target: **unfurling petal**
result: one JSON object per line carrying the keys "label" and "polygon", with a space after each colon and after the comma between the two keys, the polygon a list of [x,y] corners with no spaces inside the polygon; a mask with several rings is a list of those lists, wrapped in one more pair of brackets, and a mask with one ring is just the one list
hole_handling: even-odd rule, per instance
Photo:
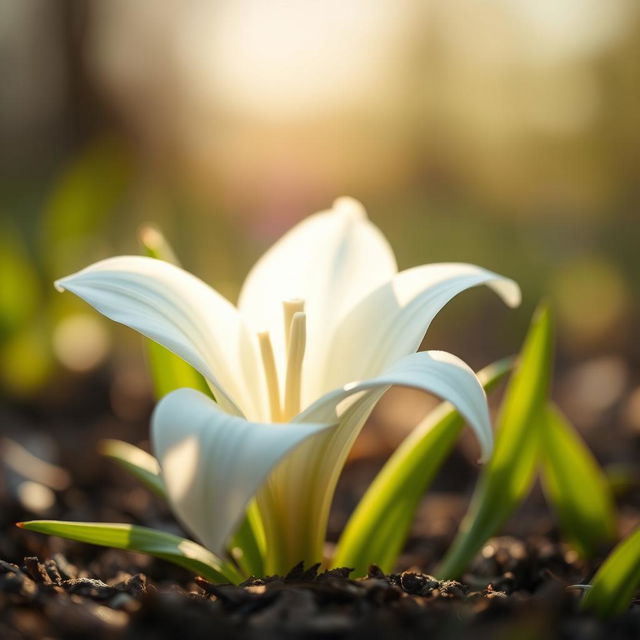
{"label": "unfurling petal", "polygon": [[77,273],[57,281],[56,287],[75,293],[109,318],[132,328],[161,344],[184,359],[201,373],[211,383],[217,398],[226,409],[234,413],[240,413],[238,406],[246,413],[252,413],[256,402],[261,396],[258,392],[250,393],[251,381],[256,379],[254,346],[236,309],[213,289],[191,274],[171,264],[151,258],[135,256],[121,256],[98,262]]}
{"label": "unfurling petal", "polygon": [[[377,400],[379,396],[391,386],[401,386],[419,389],[434,394],[451,403],[467,421],[475,432],[481,446],[483,460],[487,459],[492,450],[493,440],[486,395],[482,386],[473,370],[457,356],[441,351],[427,351],[412,354],[400,359],[379,376],[356,383],[350,383],[323,396],[303,412],[297,419],[301,421],[324,422],[336,422],[347,411],[353,411],[357,405],[366,405],[373,399]],[[338,441],[345,430],[341,425],[330,437]]]}
{"label": "unfurling petal", "polygon": [[362,204],[350,198],[339,198],[331,210],[313,215],[305,219],[287,233],[266,252],[249,273],[242,290],[238,306],[245,319],[252,324],[256,331],[269,330],[274,347],[278,368],[281,375],[284,358],[283,318],[282,301],[290,299],[304,299],[308,319],[307,362],[313,363],[315,352],[323,352],[332,329],[353,306],[378,286],[392,278],[397,272],[396,262],[391,248],[381,232],[368,220]]}
{"label": "unfurling petal", "polygon": [[204,394],[191,389],[180,389],[165,396],[156,407],[152,420],[152,441],[154,452],[160,464],[162,476],[173,511],[185,527],[189,530],[208,548],[215,553],[221,553],[227,539],[241,521],[248,503],[271,470],[284,455],[308,437],[328,427],[324,424],[297,423],[271,424],[253,423],[226,413]]}
{"label": "unfurling petal", "polygon": [[[299,561],[302,557],[314,561],[319,560],[332,498],[338,478],[351,446],[376,403],[390,386],[397,385],[415,388],[435,394],[454,405],[476,433],[481,446],[483,460],[491,454],[493,440],[485,392],[473,371],[460,359],[446,352],[433,351],[412,354],[400,360],[381,375],[362,382],[350,384],[326,394],[298,416],[295,420],[325,423],[340,422],[335,429],[313,437],[285,459],[270,477],[268,483],[271,494],[280,496],[283,512],[304,513],[305,504],[314,506],[305,516],[311,523],[299,519],[278,528],[272,524],[273,538],[282,536],[283,554],[290,548],[293,555],[282,562]],[[299,549],[301,535],[299,529],[309,532],[313,539],[304,541],[305,549]],[[264,490],[258,500],[265,500],[268,496]]]}
{"label": "unfurling petal", "polygon": [[389,282],[379,287],[359,303],[337,328],[325,357],[322,381],[319,388],[307,389],[306,401],[353,380],[365,379],[378,373],[399,359],[417,350],[432,320],[449,301],[464,290],[481,285],[488,285],[510,306],[517,306],[520,301],[520,289],[514,281],[473,265],[458,263],[442,263],[421,266],[409,269],[398,274]]}

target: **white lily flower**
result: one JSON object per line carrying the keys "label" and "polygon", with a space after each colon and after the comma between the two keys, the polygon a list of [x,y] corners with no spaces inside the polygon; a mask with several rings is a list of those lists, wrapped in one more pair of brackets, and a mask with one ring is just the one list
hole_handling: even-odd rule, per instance
{"label": "white lily flower", "polygon": [[484,284],[493,288],[509,306],[519,305],[520,293],[517,283],[474,265],[455,263],[424,265],[398,273],[394,255],[383,235],[367,218],[361,203],[349,198],[339,198],[331,210],[310,216],[287,233],[255,264],[243,286],[237,308],[202,281],[176,266],[150,258],[126,255],[101,261],[55,284],[78,295],[109,318],[133,328],[184,358],[208,380],[218,404],[196,391],[179,390],[164,397],[153,415],[153,444],[173,508],[180,520],[209,548],[218,554],[256,491],[267,543],[267,571],[284,571],[300,560],[321,561],[328,514],[337,480],[353,442],[379,398],[392,384],[412,387],[439,395],[457,408],[477,434],[484,459],[491,453],[492,434],[484,391],[471,369],[454,355],[431,351],[415,354],[432,319],[445,304],[464,289]]}

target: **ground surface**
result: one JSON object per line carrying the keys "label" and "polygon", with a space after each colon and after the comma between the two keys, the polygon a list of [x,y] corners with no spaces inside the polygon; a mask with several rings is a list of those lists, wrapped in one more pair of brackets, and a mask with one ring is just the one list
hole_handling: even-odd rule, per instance
{"label": "ground surface", "polygon": [[637,638],[640,633],[640,607],[605,625],[576,611],[576,597],[548,568],[571,570],[556,547],[527,547],[512,539],[496,539],[491,546],[496,553],[487,553],[479,568],[503,573],[480,588],[454,581],[440,582],[428,575],[414,571],[385,575],[373,566],[366,579],[350,580],[346,569],[317,574],[315,568],[306,571],[297,566],[288,576],[249,580],[243,586],[213,585],[198,578],[191,582],[152,581],[142,572],[132,574],[118,569],[118,559],[103,557],[101,578],[89,576],[87,571],[71,565],[61,553],[40,563],[36,557],[25,558],[21,566],[0,562],[0,637],[10,640],[21,638],[93,638],[97,639],[228,638],[274,639],[283,638],[552,638]]}
{"label": "ground surface", "polygon": [[[640,638],[640,607],[633,606],[616,620],[603,623],[578,611],[579,593],[566,587],[588,581],[599,561],[587,567],[559,539],[557,530],[539,496],[528,502],[507,529],[511,535],[490,540],[461,582],[439,582],[428,575],[449,543],[465,507],[477,470],[458,453],[448,462],[418,516],[416,528],[398,567],[410,570],[387,576],[372,566],[367,579],[350,579],[347,569],[324,573],[297,567],[287,576],[251,580],[240,586],[211,585],[174,566],[144,556],[50,538],[15,528],[15,521],[38,518],[137,523],[181,534],[166,506],[95,453],[100,438],[113,437],[144,444],[150,403],[142,400],[136,412],[135,398],[128,398],[127,411],[119,414],[105,380],[95,379],[75,388],[67,398],[54,393],[40,405],[14,406],[0,411],[4,436],[59,466],[41,468],[4,440],[0,486],[0,636],[3,640],[76,638],[156,640],[166,638],[246,638],[262,640],[296,638],[420,638],[615,639]],[[347,469],[330,527],[333,540],[373,470],[365,459]],[[619,503],[621,528],[628,528],[638,521],[640,498],[633,482]],[[619,440],[622,459],[637,460],[636,439]],[[609,437],[602,445],[611,449],[615,441]]]}

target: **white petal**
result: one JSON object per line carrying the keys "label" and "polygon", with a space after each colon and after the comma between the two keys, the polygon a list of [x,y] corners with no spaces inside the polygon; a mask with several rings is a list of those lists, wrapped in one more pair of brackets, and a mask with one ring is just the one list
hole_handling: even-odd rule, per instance
{"label": "white petal", "polygon": [[318,388],[309,391],[309,396],[313,397],[353,380],[364,379],[375,375],[400,358],[417,350],[430,324],[439,311],[456,295],[467,289],[481,285],[488,285],[510,306],[517,306],[520,301],[520,289],[514,281],[473,265],[458,263],[441,263],[421,266],[409,269],[398,274],[389,282],[379,287],[358,304],[336,330],[322,366],[323,378]]}
{"label": "white petal", "polygon": [[[351,447],[370,413],[379,399],[390,386],[398,385],[416,388],[435,394],[452,403],[466,419],[478,437],[484,460],[490,455],[493,440],[485,392],[473,371],[460,359],[448,353],[433,351],[412,354],[402,359],[380,376],[362,382],[350,384],[327,394],[299,415],[295,420],[327,423],[338,421],[338,426],[333,430],[321,433],[304,443],[283,461],[269,478],[268,487],[272,495],[280,496],[284,506],[282,512],[303,513],[306,505],[306,516],[289,523],[271,523],[272,532],[267,529],[267,536],[284,540],[282,554],[290,550],[290,555],[280,565],[293,564],[301,560],[318,561],[326,529],[328,515],[338,478]],[[268,507],[268,496],[264,490],[259,495],[259,501]],[[306,546],[300,547],[301,530],[308,539]]]}
{"label": "white petal", "polygon": [[58,289],[72,291],[109,318],[132,328],[163,345],[187,361],[208,379],[214,389],[215,396],[227,410],[237,413],[240,406],[245,412],[257,411],[251,403],[262,397],[254,390],[254,400],[240,381],[256,379],[256,372],[251,369],[257,361],[253,352],[254,347],[247,334],[237,310],[213,289],[191,274],[171,264],[151,258],[136,256],[121,256],[98,262],[77,273],[55,282]]}
{"label": "white petal", "polygon": [[284,345],[282,304],[284,300],[297,298],[305,300],[307,315],[307,362],[314,363],[314,353],[324,351],[326,338],[335,324],[360,300],[379,285],[389,280],[397,271],[394,255],[384,236],[367,218],[362,204],[351,198],[339,198],[331,209],[308,217],[288,232],[266,252],[249,273],[242,290],[238,306],[246,320],[251,323],[256,331],[269,329],[274,346],[278,369],[282,374]]}
{"label": "white petal", "polygon": [[[479,380],[471,368],[459,358],[452,354],[441,351],[427,351],[412,354],[400,359],[379,376],[360,382],[348,384],[325,395],[300,414],[297,420],[319,422],[336,422],[345,411],[353,411],[356,405],[368,404],[372,397],[376,399],[390,387],[395,385],[420,389],[438,396],[454,405],[476,433],[482,449],[482,459],[486,460],[492,449],[493,439],[485,392]],[[331,436],[334,440],[340,439],[343,428],[339,427]],[[354,401],[348,402],[353,396],[357,396]],[[345,434],[350,438],[354,434]]]}
{"label": "white petal", "polygon": [[304,423],[263,424],[250,422],[225,413],[206,395],[191,389],[180,389],[165,396],[156,407],[152,419],[152,437],[154,452],[160,463],[162,475],[171,505],[177,517],[205,546],[215,553],[221,553],[227,539],[242,519],[247,505],[271,470],[285,454],[311,435],[325,429],[329,425]]}

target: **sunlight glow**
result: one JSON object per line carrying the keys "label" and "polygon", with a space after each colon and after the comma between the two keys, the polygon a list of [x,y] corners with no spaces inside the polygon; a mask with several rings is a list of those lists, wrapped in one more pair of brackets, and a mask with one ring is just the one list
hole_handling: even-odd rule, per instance
{"label": "sunlight glow", "polygon": [[181,47],[185,72],[193,76],[193,85],[205,91],[214,88],[218,96],[235,109],[278,119],[316,112],[355,101],[359,101],[379,84],[380,72],[388,63],[395,45],[395,37],[405,2],[389,2],[385,0],[354,0],[350,2],[335,0],[292,2],[281,0],[238,0],[232,3],[222,3],[215,8],[215,20],[203,20],[203,11],[192,12],[193,18],[182,33]]}

